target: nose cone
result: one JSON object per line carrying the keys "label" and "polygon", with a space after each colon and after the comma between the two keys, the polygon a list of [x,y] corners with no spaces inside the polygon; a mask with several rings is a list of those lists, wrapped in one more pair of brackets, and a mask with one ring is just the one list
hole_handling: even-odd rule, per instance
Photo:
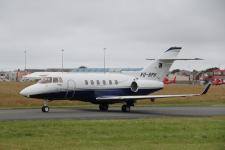
{"label": "nose cone", "polygon": [[20,90],[20,95],[27,97],[29,97],[29,93],[27,88],[23,89],[21,92]]}

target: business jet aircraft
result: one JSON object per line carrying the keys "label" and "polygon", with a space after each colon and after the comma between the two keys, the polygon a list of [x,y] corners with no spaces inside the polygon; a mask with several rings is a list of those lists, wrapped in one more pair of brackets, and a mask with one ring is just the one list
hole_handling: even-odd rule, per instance
{"label": "business jet aircraft", "polygon": [[163,78],[168,74],[170,68],[174,61],[179,60],[199,60],[198,58],[194,59],[177,59],[176,57],[180,51],[182,47],[172,47],[165,51],[160,58],[156,60],[151,64],[142,70],[133,74],[105,73],[63,73],[53,74],[42,78],[39,82],[24,89],[19,93],[25,97],[41,99],[45,100],[42,109],[43,112],[49,112],[48,101],[59,100],[78,100],[100,105],[99,106],[100,111],[107,111],[109,104],[120,103],[125,103],[122,106],[122,112],[129,112],[131,106],[134,106],[134,103],[138,100],[145,99],[149,99],[153,101],[158,98],[183,97],[200,96],[206,94],[211,84],[208,84],[202,93],[198,94],[190,94],[168,95],[148,95],[162,89],[164,86],[163,82]]}

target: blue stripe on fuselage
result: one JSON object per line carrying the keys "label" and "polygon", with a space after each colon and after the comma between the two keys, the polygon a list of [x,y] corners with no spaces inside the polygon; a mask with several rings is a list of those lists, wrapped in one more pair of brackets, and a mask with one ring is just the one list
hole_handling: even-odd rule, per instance
{"label": "blue stripe on fuselage", "polygon": [[122,89],[111,89],[87,90],[72,91],[66,92],[68,91],[53,93],[49,93],[33,95],[30,95],[30,98],[46,99],[51,100],[77,100],[89,102],[96,103],[96,97],[109,96],[117,96],[142,95],[147,95],[157,91],[161,89],[162,88],[154,89],[139,89],[136,93],[131,91],[130,88],[124,88]]}

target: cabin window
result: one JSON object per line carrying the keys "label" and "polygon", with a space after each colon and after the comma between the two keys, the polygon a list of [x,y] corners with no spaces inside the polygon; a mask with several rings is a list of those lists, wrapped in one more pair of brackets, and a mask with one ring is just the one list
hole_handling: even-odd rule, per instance
{"label": "cabin window", "polygon": [[106,85],[106,82],[107,81],[103,80],[103,85]]}
{"label": "cabin window", "polygon": [[94,85],[94,82],[95,81],[91,80],[91,85]]}
{"label": "cabin window", "polygon": [[118,80],[115,80],[115,85],[118,85]]}
{"label": "cabin window", "polygon": [[85,85],[88,85],[88,82],[89,81],[85,80]]}
{"label": "cabin window", "polygon": [[161,63],[159,63],[159,68],[162,68],[163,64]]}
{"label": "cabin window", "polygon": [[43,84],[48,83],[52,83],[52,77],[45,77],[43,78],[38,82]]}
{"label": "cabin window", "polygon": [[58,83],[58,78],[53,78],[53,83]]}
{"label": "cabin window", "polygon": [[109,80],[109,85],[112,85],[112,82],[113,81]]}
{"label": "cabin window", "polygon": [[100,81],[98,80],[96,81],[97,85],[100,85]]}

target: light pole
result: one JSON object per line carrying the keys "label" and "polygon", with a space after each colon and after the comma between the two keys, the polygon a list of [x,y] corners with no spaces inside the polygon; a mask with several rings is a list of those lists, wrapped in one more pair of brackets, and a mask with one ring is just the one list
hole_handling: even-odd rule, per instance
{"label": "light pole", "polygon": [[27,56],[27,51],[25,49],[24,54],[24,61],[25,65],[24,63],[25,67],[24,65],[24,71],[26,71],[27,63],[27,58],[26,54]]}
{"label": "light pole", "polygon": [[64,63],[63,65],[64,57],[63,59],[64,54],[63,56],[64,52],[64,49],[61,50],[62,54],[62,70],[61,70],[63,74]]}
{"label": "light pole", "polygon": [[106,68],[106,64],[105,60],[106,62],[105,58],[106,48],[103,49],[104,53],[104,73],[106,73],[106,69],[105,66]]}

